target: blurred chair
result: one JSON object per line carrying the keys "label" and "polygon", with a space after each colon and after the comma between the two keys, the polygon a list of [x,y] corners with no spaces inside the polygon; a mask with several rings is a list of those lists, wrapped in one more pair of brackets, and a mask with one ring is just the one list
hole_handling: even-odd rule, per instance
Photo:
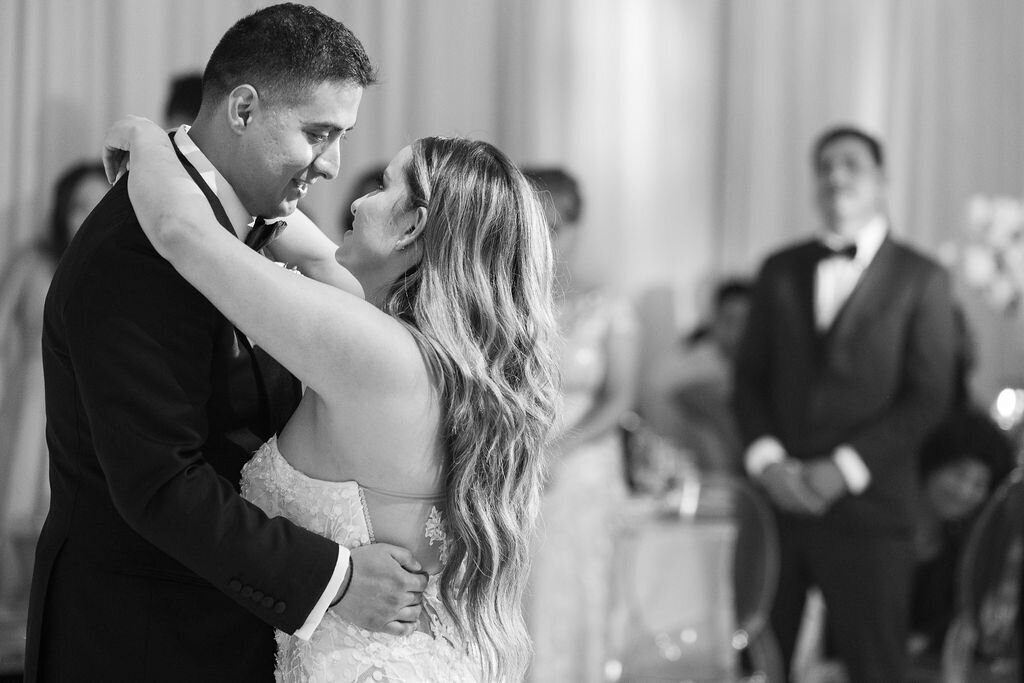
{"label": "blurred chair", "polygon": [[622,682],[687,681],[782,681],[780,656],[767,622],[778,574],[777,538],[772,513],[758,493],[741,480],[721,474],[704,477],[687,476],[663,496],[633,498],[614,534],[615,542],[606,680]]}
{"label": "blurred chair", "polygon": [[1024,549],[1024,468],[1017,467],[1000,485],[982,511],[972,527],[960,562],[958,580],[958,613],[950,627],[944,643],[941,666],[941,680],[945,683],[998,683],[1019,681],[1020,649],[1019,593]]}

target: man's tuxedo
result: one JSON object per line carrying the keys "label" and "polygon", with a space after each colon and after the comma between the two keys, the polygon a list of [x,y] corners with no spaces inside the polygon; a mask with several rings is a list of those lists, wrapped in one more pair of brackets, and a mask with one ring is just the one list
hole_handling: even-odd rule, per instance
{"label": "man's tuxedo", "polygon": [[[301,396],[298,381],[249,341],[154,251],[138,224],[122,178],[88,218],[60,262],[46,301],[43,346],[52,496],[50,511],[38,544],[29,618],[27,677],[28,681],[272,681],[274,665],[273,627],[292,633],[301,626],[327,585],[339,556],[336,544],[279,518],[270,519],[238,495],[240,472],[253,450],[284,425]],[[221,223],[231,230],[219,202],[200,181]]]}
{"label": "man's tuxedo", "polygon": [[[828,330],[820,331],[816,325],[814,304],[816,267],[821,248],[818,242],[801,243],[770,256],[761,268],[737,365],[734,405],[745,444],[766,436],[776,437],[790,457],[803,461],[830,456],[839,444],[847,444],[855,450],[871,475],[865,491],[840,498],[822,518],[778,512],[782,550],[782,571],[773,622],[786,657],[791,654],[807,585],[820,585],[831,615],[846,629],[851,621],[868,621],[869,637],[856,630],[840,634],[847,658],[881,661],[901,655],[905,616],[899,614],[907,600],[912,560],[910,541],[917,484],[916,453],[922,439],[948,411],[953,386],[954,340],[953,306],[946,272],[931,260],[887,236]],[[852,672],[855,680],[872,680],[872,668],[868,668]],[[870,639],[885,641],[880,652]],[[869,612],[888,608],[890,615]]]}

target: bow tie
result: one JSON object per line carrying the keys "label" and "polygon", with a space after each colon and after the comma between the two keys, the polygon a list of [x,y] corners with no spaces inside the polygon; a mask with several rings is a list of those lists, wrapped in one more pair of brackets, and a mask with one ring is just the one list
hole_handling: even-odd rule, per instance
{"label": "bow tie", "polygon": [[835,248],[823,243],[819,243],[820,249],[818,256],[819,259],[836,258],[851,260],[856,257],[857,249],[856,244],[848,244],[841,247]]}
{"label": "bow tie", "polygon": [[287,227],[287,223],[283,220],[278,219],[272,222],[267,222],[263,217],[257,217],[256,221],[243,242],[255,251],[260,251],[266,247],[269,243],[278,237],[281,232]]}

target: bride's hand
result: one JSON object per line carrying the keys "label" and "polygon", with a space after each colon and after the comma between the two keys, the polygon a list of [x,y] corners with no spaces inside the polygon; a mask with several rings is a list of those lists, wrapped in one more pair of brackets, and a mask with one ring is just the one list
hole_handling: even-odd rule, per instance
{"label": "bride's hand", "polygon": [[193,229],[200,230],[207,221],[216,226],[217,222],[203,193],[182,165],[167,132],[150,120],[135,116],[126,116],[111,126],[104,140],[103,162],[108,179],[115,181],[124,173],[130,160],[131,172],[128,177],[128,194],[138,222],[158,252],[167,259],[168,241]]}
{"label": "bride's hand", "polygon": [[129,159],[132,148],[149,141],[157,141],[156,136],[167,137],[167,133],[152,121],[143,117],[129,115],[115,122],[108,131],[104,139],[103,164],[108,181],[113,185],[130,166]]}

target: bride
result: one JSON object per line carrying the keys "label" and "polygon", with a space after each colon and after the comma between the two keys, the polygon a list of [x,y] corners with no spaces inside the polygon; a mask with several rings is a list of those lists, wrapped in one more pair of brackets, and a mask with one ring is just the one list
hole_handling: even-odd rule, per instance
{"label": "bride", "polygon": [[[485,142],[426,137],[401,150],[386,168],[380,188],[353,202],[354,226],[344,234],[335,259],[355,280],[340,290],[270,263],[219,226],[206,199],[179,163],[165,132],[148,120],[130,117],[115,124],[106,139],[108,173],[130,153],[129,193],[140,223],[158,252],[238,327],[306,384],[303,401],[279,436],[264,445],[243,471],[243,494],[272,515],[281,515],[349,547],[380,541],[407,547],[430,575],[419,622],[412,634],[400,636],[362,631],[331,609],[309,642],[278,632],[277,680],[462,681],[520,680],[528,661],[529,643],[519,605],[528,567],[527,554],[541,486],[542,448],[551,419],[554,392],[549,238],[544,216],[527,181],[503,153]],[[302,265],[302,238],[312,225],[298,212],[272,248],[276,259]]]}

